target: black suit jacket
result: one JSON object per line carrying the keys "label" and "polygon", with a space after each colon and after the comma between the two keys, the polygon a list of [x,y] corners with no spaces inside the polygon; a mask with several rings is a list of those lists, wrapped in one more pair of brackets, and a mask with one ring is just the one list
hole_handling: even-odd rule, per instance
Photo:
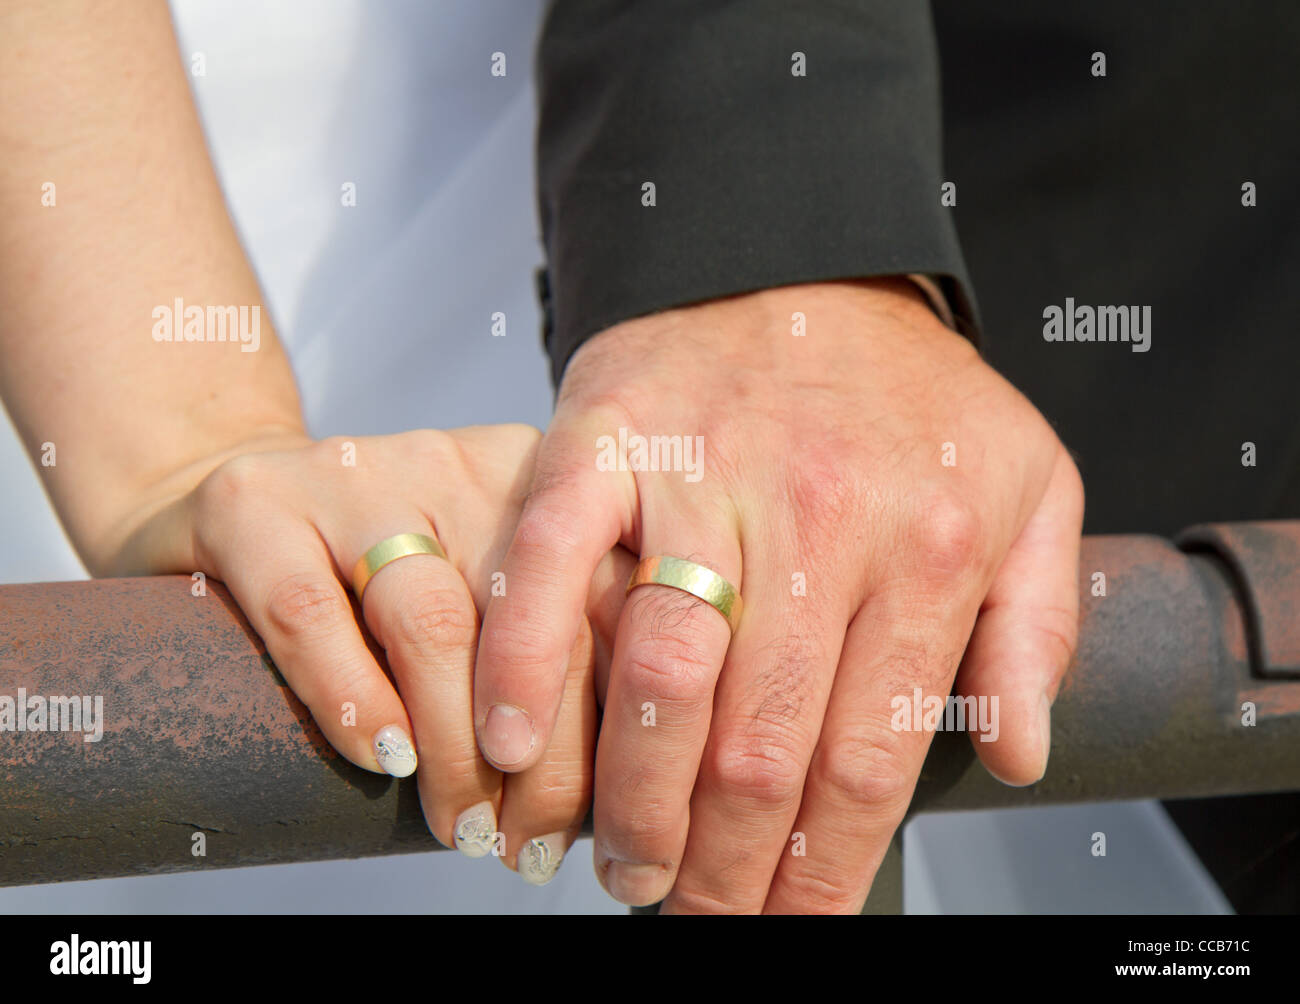
{"label": "black suit jacket", "polygon": [[[1195,521],[1300,515],[1300,427],[1296,414],[1300,359],[1296,169],[1300,148],[1295,111],[1300,89],[1300,7],[1280,0],[1204,0],[1195,4],[1133,4],[1127,0],[1034,4],[989,0],[941,0],[933,5],[889,0],[555,0],[545,22],[539,50],[538,193],[547,264],[540,276],[548,348],[557,380],[576,346],[612,323],[663,308],[793,282],[916,272],[939,276],[963,326],[978,333],[983,352],[1044,411],[1079,461],[1088,493],[1087,531],[1171,531]],[[1044,309],[1074,303],[1151,307],[1151,350],[1137,354],[1126,344],[1045,342]],[[957,206],[941,205],[940,186],[955,182]],[[1241,465],[1245,442],[1255,443],[1256,467]],[[1257,206],[1242,205],[1244,183],[1255,185]],[[643,205],[646,182],[654,184],[654,207]],[[1094,75],[1097,52],[1105,55],[1105,76]],[[793,74],[801,52],[806,75]]]}

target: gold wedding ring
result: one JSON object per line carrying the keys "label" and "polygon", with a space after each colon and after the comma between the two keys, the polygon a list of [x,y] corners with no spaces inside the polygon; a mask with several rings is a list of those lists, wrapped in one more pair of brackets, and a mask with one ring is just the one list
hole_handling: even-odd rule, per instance
{"label": "gold wedding ring", "polygon": [[641,585],[658,584],[682,590],[706,602],[725,617],[733,635],[738,628],[743,606],[742,599],[738,591],[730,582],[707,567],[679,558],[668,556],[656,556],[641,559],[628,582],[627,592]]}
{"label": "gold wedding ring", "polygon": [[427,553],[446,560],[446,553],[434,537],[417,533],[403,533],[388,538],[370,548],[357,562],[352,573],[353,588],[359,603],[362,599],[365,588],[376,573],[384,566],[403,557]]}

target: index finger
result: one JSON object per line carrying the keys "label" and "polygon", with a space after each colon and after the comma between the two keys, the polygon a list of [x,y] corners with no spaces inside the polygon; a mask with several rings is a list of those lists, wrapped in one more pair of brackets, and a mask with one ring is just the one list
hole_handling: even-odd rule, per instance
{"label": "index finger", "polygon": [[499,594],[496,589],[485,611],[475,669],[474,718],[479,745],[485,759],[503,771],[518,772],[537,764],[549,743],[561,703],[570,656],[581,625],[591,580],[599,562],[620,539],[634,508],[635,486],[629,474],[596,469],[597,419],[550,430],[539,449],[538,472],[503,565]]}

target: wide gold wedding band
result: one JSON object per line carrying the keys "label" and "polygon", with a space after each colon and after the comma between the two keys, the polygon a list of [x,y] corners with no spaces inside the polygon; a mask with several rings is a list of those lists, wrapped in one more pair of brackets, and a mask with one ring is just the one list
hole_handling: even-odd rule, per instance
{"label": "wide gold wedding band", "polygon": [[385,539],[372,547],[357,561],[352,574],[353,589],[358,601],[362,600],[365,588],[376,573],[386,565],[401,558],[426,553],[446,560],[446,553],[434,537],[417,533],[403,533]]}
{"label": "wide gold wedding band", "polygon": [[629,581],[627,592],[641,585],[658,584],[682,590],[706,602],[725,617],[733,635],[738,628],[743,606],[742,599],[737,589],[727,580],[709,568],[690,561],[670,556],[654,556],[640,560]]}

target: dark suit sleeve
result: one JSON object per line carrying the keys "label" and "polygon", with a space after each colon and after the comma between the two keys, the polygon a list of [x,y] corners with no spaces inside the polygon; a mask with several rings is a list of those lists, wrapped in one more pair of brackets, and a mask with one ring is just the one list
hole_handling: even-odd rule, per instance
{"label": "dark suit sleeve", "polygon": [[[893,0],[554,0],[543,25],[539,48],[538,198],[547,265],[538,274],[546,343],[557,382],[572,352],[589,337],[618,321],[680,305],[786,283],[924,272],[939,281],[963,328],[974,333],[974,309],[951,214],[940,202],[941,126],[937,52],[927,3]],[[655,206],[643,206],[643,184],[654,184]],[[795,53],[803,53],[807,75],[794,75]]]}

